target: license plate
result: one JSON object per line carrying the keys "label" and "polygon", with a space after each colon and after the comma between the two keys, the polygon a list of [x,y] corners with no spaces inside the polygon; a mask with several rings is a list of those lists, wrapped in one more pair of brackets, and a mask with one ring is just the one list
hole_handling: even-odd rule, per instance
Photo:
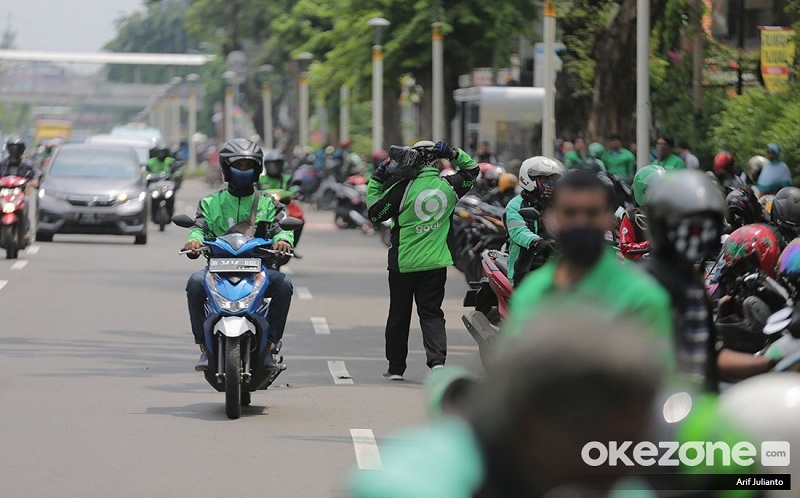
{"label": "license plate", "polygon": [[98,213],[81,213],[78,217],[78,222],[82,224],[91,225],[97,225],[102,224],[108,221],[108,216],[104,214]]}
{"label": "license plate", "polygon": [[209,271],[214,273],[235,272],[241,272],[245,273],[258,272],[261,270],[261,261],[257,258],[211,258],[209,264]]}

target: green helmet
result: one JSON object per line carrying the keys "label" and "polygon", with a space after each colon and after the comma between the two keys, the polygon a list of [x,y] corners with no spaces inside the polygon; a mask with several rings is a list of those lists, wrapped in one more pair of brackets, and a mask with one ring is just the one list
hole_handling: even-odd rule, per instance
{"label": "green helmet", "polygon": [[600,158],[604,154],[605,150],[604,146],[598,142],[594,142],[589,145],[588,149],[588,153],[590,157],[595,158]]}
{"label": "green helmet", "polygon": [[666,170],[662,167],[658,165],[648,165],[639,170],[634,177],[633,183],[634,199],[636,204],[640,206],[644,206],[645,194],[646,190],[652,183],[666,174]]}

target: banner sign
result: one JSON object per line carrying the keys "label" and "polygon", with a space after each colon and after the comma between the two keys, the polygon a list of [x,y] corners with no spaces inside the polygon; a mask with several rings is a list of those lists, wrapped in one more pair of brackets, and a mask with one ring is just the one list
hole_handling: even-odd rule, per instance
{"label": "banner sign", "polygon": [[765,86],[768,91],[781,92],[788,92],[790,69],[794,66],[795,50],[795,30],[790,28],[761,26],[761,71]]}

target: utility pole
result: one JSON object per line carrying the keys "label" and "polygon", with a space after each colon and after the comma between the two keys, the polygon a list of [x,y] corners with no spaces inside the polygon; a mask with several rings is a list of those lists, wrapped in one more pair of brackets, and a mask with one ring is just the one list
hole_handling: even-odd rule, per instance
{"label": "utility pole", "polygon": [[432,26],[432,135],[430,139],[435,141],[444,139],[443,127],[444,117],[444,79],[443,56],[443,38],[441,18],[441,0],[436,0],[434,6],[435,11],[434,16],[435,21]]}
{"label": "utility pole", "polygon": [[545,70],[544,80],[545,98],[542,122],[542,155],[546,157],[554,157],[555,129],[555,59],[556,17],[557,13],[554,0],[546,0],[544,4],[544,18],[543,35],[545,47]]}
{"label": "utility pole", "polygon": [[649,164],[650,138],[650,99],[649,58],[650,24],[650,0],[637,0],[637,45],[636,68],[637,73],[636,94],[637,102],[636,106],[637,114],[636,131],[637,145],[637,167],[641,168]]}

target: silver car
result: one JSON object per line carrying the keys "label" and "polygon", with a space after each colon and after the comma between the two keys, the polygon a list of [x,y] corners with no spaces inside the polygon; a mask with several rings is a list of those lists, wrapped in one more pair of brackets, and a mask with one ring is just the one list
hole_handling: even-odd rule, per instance
{"label": "silver car", "polygon": [[148,215],[146,187],[140,164],[134,149],[127,147],[80,144],[68,144],[60,147],[54,155],[39,185],[36,236],[36,241],[51,241],[55,233],[77,233],[131,235],[135,236],[135,244],[146,244]]}

